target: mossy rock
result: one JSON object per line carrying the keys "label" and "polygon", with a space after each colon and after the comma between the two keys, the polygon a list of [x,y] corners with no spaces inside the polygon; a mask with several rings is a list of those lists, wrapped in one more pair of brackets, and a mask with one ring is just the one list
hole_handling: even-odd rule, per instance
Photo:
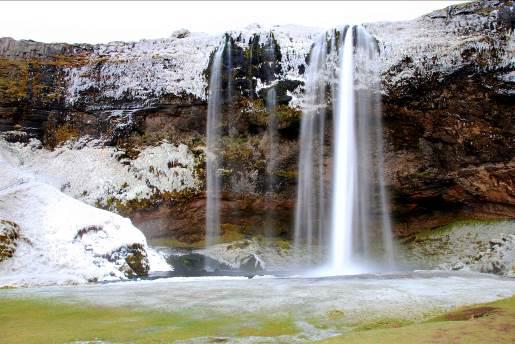
{"label": "mossy rock", "polygon": [[142,244],[135,243],[130,245],[121,247],[106,257],[109,261],[114,262],[119,262],[122,260],[126,263],[121,265],[119,269],[129,277],[134,276],[147,276],[150,269],[150,265],[148,260],[148,256],[146,251]]}
{"label": "mossy rock", "polygon": [[17,246],[16,242],[20,236],[20,227],[15,223],[10,221],[4,220],[0,220],[0,262],[1,262],[10,258],[14,255]]}
{"label": "mossy rock", "polygon": [[141,276],[147,275],[149,271],[150,267],[147,256],[146,252],[141,244],[134,244],[128,247],[128,253],[126,259],[125,259],[130,268],[133,270],[136,275]]}

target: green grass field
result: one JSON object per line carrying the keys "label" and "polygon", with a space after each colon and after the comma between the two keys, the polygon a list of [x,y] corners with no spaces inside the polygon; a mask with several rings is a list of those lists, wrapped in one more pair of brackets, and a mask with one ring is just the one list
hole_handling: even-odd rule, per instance
{"label": "green grass field", "polygon": [[[300,332],[291,316],[287,315],[267,315],[210,317],[206,314],[195,314],[152,311],[137,311],[130,309],[65,304],[33,299],[0,298],[0,342],[5,344],[16,343],[67,343],[77,341],[92,341],[97,340],[116,343],[169,343],[178,340],[199,337],[240,337],[253,336],[270,337],[294,335]],[[515,297],[496,302],[461,308],[420,323],[412,323],[402,320],[392,319],[361,324],[344,335],[330,338],[322,341],[324,343],[482,343],[513,343],[515,339]],[[264,344],[268,340],[263,338]]]}

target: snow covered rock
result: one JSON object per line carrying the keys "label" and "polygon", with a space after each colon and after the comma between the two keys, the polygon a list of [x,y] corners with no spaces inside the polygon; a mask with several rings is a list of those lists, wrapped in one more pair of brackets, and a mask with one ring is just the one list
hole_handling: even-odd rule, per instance
{"label": "snow covered rock", "polygon": [[454,225],[421,232],[413,236],[403,247],[404,253],[399,259],[406,259],[407,266],[417,266],[431,269],[435,268],[443,270],[462,270],[496,274],[506,276],[515,276],[515,222],[509,220],[496,222],[458,223]]}
{"label": "snow covered rock", "polygon": [[195,161],[193,155],[185,145],[175,145],[165,142],[155,147],[145,147],[133,161],[122,157],[126,153],[118,148],[97,146],[95,140],[81,140],[77,142],[70,142],[53,150],[41,149],[41,143],[35,139],[31,139],[29,144],[15,143],[10,143],[0,140],[0,149],[10,158],[12,163],[20,169],[30,174],[36,174],[40,180],[53,186],[65,193],[89,204],[111,209],[115,202],[121,207],[128,201],[137,201],[151,198],[155,192],[168,193],[174,193],[197,189],[199,182],[195,174]]}
{"label": "snow covered rock", "polygon": [[[292,250],[289,242],[280,240],[263,241],[258,239],[245,239],[229,243],[223,243],[215,245],[196,251],[198,253],[215,260],[226,264],[232,268],[250,272],[257,272],[265,270],[272,271],[296,270],[304,266],[306,251],[301,248],[297,250]],[[312,259],[320,261],[322,257],[315,253]]]}
{"label": "snow covered rock", "polygon": [[56,284],[84,283],[89,281],[112,280],[124,279],[131,275],[144,275],[153,270],[171,269],[157,254],[148,248],[144,235],[127,219],[107,211],[98,209],[67,196],[54,187],[40,181],[35,177],[16,168],[0,151],[0,164],[3,178],[0,182],[0,218],[16,223],[19,227],[19,234],[25,240],[18,240],[16,249],[11,258],[0,262],[0,285],[18,286]]}
{"label": "snow covered rock", "polygon": [[513,52],[514,34],[509,28],[510,24],[504,21],[502,14],[508,11],[513,17],[513,5],[497,1],[475,1],[468,3],[455,5],[429,14],[413,20],[400,22],[385,22],[365,24],[367,30],[377,38],[379,43],[383,84],[386,93],[390,96],[398,97],[417,87],[425,80],[442,81],[445,77],[462,70],[469,70],[475,72],[490,72],[502,74],[514,68]]}
{"label": "snow covered rock", "polygon": [[515,234],[501,234],[500,238],[493,239],[489,241],[490,246],[486,251],[481,253],[476,257],[477,261],[474,265],[476,269],[482,272],[502,275],[515,276]]}

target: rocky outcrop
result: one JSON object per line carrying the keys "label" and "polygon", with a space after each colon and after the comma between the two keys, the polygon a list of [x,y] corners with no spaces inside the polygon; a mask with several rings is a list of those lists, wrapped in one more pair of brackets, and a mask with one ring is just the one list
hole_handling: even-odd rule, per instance
{"label": "rocky outcrop", "polygon": [[[171,237],[187,243],[202,242],[204,230],[204,153],[209,67],[213,52],[221,44],[225,44],[223,74],[223,165],[222,227],[228,239],[265,233],[288,238],[295,200],[299,126],[306,68],[312,43],[322,33],[318,30],[290,26],[267,28],[255,26],[221,36],[196,34],[181,30],[169,38],[93,45],[48,44],[0,38],[0,130],[7,141],[28,142],[31,137],[39,139],[46,150],[29,149],[37,155],[66,157],[70,149],[85,161],[92,151],[84,142],[95,142],[98,152],[113,154],[116,168],[102,170],[96,179],[97,189],[60,177],[71,172],[71,165],[57,174],[63,191],[92,204],[129,215],[151,237]],[[392,198],[396,235],[408,235],[422,228],[435,227],[463,218],[487,219],[515,218],[513,108],[514,102],[513,21],[513,1],[476,1],[447,8],[408,22],[364,24],[375,37],[380,54],[379,70],[382,76],[384,121],[386,181]],[[268,118],[265,96],[271,84],[276,87],[278,142],[273,171],[268,171],[270,143],[267,132]],[[164,167],[141,157],[157,156],[164,143],[184,149],[183,159],[169,159]],[[127,181],[112,176],[124,165],[132,172]],[[69,141],[82,142],[83,148],[70,148]],[[326,143],[332,136],[329,113]],[[46,170],[50,177],[58,172]],[[141,176],[140,182],[133,180],[135,175]],[[180,182],[182,186],[167,188]]]}
{"label": "rocky outcrop", "polygon": [[471,3],[456,5],[427,15],[416,20],[395,25],[396,30],[389,29],[391,24],[370,24],[369,29],[383,45],[383,81],[385,92],[383,99],[386,151],[385,169],[394,202],[395,227],[398,234],[406,234],[418,229],[436,227],[460,218],[490,219],[515,217],[515,162],[512,157],[515,146],[513,126],[513,107],[515,98],[513,50],[514,46],[513,24],[515,19],[513,1],[477,1]]}

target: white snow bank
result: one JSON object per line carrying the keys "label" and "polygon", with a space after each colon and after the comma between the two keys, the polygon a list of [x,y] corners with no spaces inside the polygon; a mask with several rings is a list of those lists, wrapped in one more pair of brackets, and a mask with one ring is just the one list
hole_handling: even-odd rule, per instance
{"label": "white snow bank", "polygon": [[10,143],[0,140],[0,150],[10,159],[12,164],[27,173],[35,175],[39,181],[52,185],[74,198],[79,199],[91,205],[101,205],[106,206],[111,198],[124,202],[129,200],[148,199],[157,191],[164,192],[178,192],[188,189],[197,189],[200,183],[195,174],[195,160],[193,155],[186,146],[181,144],[176,146],[166,142],[156,147],[146,147],[135,160],[121,158],[124,152],[113,147],[101,147],[95,145],[95,141],[71,143],[57,148],[52,151],[41,148],[41,143],[33,138],[28,144],[18,143]]}
{"label": "white snow bank", "polygon": [[164,260],[148,248],[144,235],[127,219],[115,214],[89,206],[64,194],[54,187],[41,182],[31,174],[21,171],[12,164],[13,159],[5,155],[0,146],[0,165],[2,177],[0,181],[0,219],[12,221],[19,225],[21,238],[17,242],[17,246],[14,256],[0,263],[0,286],[19,286],[84,283],[88,281],[125,279],[124,268],[125,261],[124,257],[114,260],[112,253],[122,248],[137,244],[141,245],[147,255],[151,270],[171,270]]}

